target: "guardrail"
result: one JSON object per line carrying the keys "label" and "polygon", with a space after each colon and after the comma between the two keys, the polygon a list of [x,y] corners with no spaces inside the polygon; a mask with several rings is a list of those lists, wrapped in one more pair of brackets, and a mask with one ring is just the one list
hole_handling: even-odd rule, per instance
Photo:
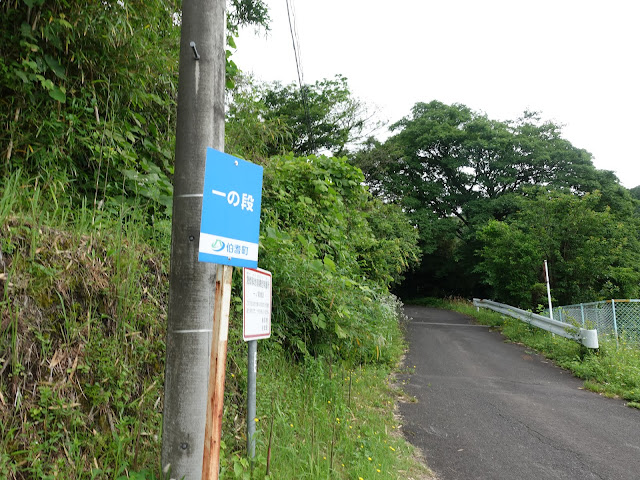
{"label": "guardrail", "polygon": [[596,349],[599,348],[598,338],[596,329],[586,329],[582,328],[555,320],[508,305],[488,300],[474,299],[473,303],[476,308],[487,308],[500,313],[507,315],[566,338],[577,341],[588,348]]}

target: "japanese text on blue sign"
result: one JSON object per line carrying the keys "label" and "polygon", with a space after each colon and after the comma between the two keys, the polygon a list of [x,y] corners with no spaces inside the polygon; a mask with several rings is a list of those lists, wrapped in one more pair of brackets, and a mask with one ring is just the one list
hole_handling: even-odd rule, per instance
{"label": "japanese text on blue sign", "polygon": [[206,160],[199,251],[199,260],[214,263],[253,268],[257,268],[262,181],[262,167],[208,147]]}

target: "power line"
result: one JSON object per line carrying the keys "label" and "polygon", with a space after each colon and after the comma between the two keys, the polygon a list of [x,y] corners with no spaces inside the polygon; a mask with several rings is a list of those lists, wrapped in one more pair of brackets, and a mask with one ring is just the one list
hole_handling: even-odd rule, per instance
{"label": "power line", "polygon": [[304,112],[307,125],[307,131],[309,139],[309,148],[312,152],[314,149],[314,142],[311,124],[306,87],[303,80],[303,74],[300,50],[300,44],[297,30],[293,0],[286,0],[287,12],[294,53],[299,84]]}
{"label": "power line", "polygon": [[303,82],[303,73],[301,63],[299,41],[295,17],[295,13],[293,5],[291,0],[286,0],[287,11],[290,30],[296,65],[299,84],[302,89]]}

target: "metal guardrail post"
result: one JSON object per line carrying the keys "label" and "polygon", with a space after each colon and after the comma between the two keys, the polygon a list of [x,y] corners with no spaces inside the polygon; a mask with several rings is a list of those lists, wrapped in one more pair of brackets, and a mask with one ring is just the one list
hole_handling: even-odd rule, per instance
{"label": "metal guardrail post", "polygon": [[613,321],[614,331],[616,339],[616,343],[617,347],[619,346],[619,342],[617,325],[616,312],[615,305],[615,301],[613,298],[611,301],[613,317]]}
{"label": "metal guardrail post", "polygon": [[585,323],[584,312],[584,306],[581,302],[580,306],[581,314],[581,323],[584,328]]}

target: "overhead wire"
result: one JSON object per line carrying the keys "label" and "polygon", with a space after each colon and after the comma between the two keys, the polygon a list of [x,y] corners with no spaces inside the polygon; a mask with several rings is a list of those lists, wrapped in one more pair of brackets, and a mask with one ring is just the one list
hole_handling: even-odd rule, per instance
{"label": "overhead wire", "polygon": [[313,134],[311,127],[311,123],[307,92],[307,88],[304,83],[304,79],[302,65],[300,49],[300,43],[297,29],[294,5],[293,4],[293,0],[285,0],[286,2],[287,12],[295,59],[299,85],[301,93],[301,98],[307,126],[307,132],[309,139],[309,149],[311,154],[315,150]]}

